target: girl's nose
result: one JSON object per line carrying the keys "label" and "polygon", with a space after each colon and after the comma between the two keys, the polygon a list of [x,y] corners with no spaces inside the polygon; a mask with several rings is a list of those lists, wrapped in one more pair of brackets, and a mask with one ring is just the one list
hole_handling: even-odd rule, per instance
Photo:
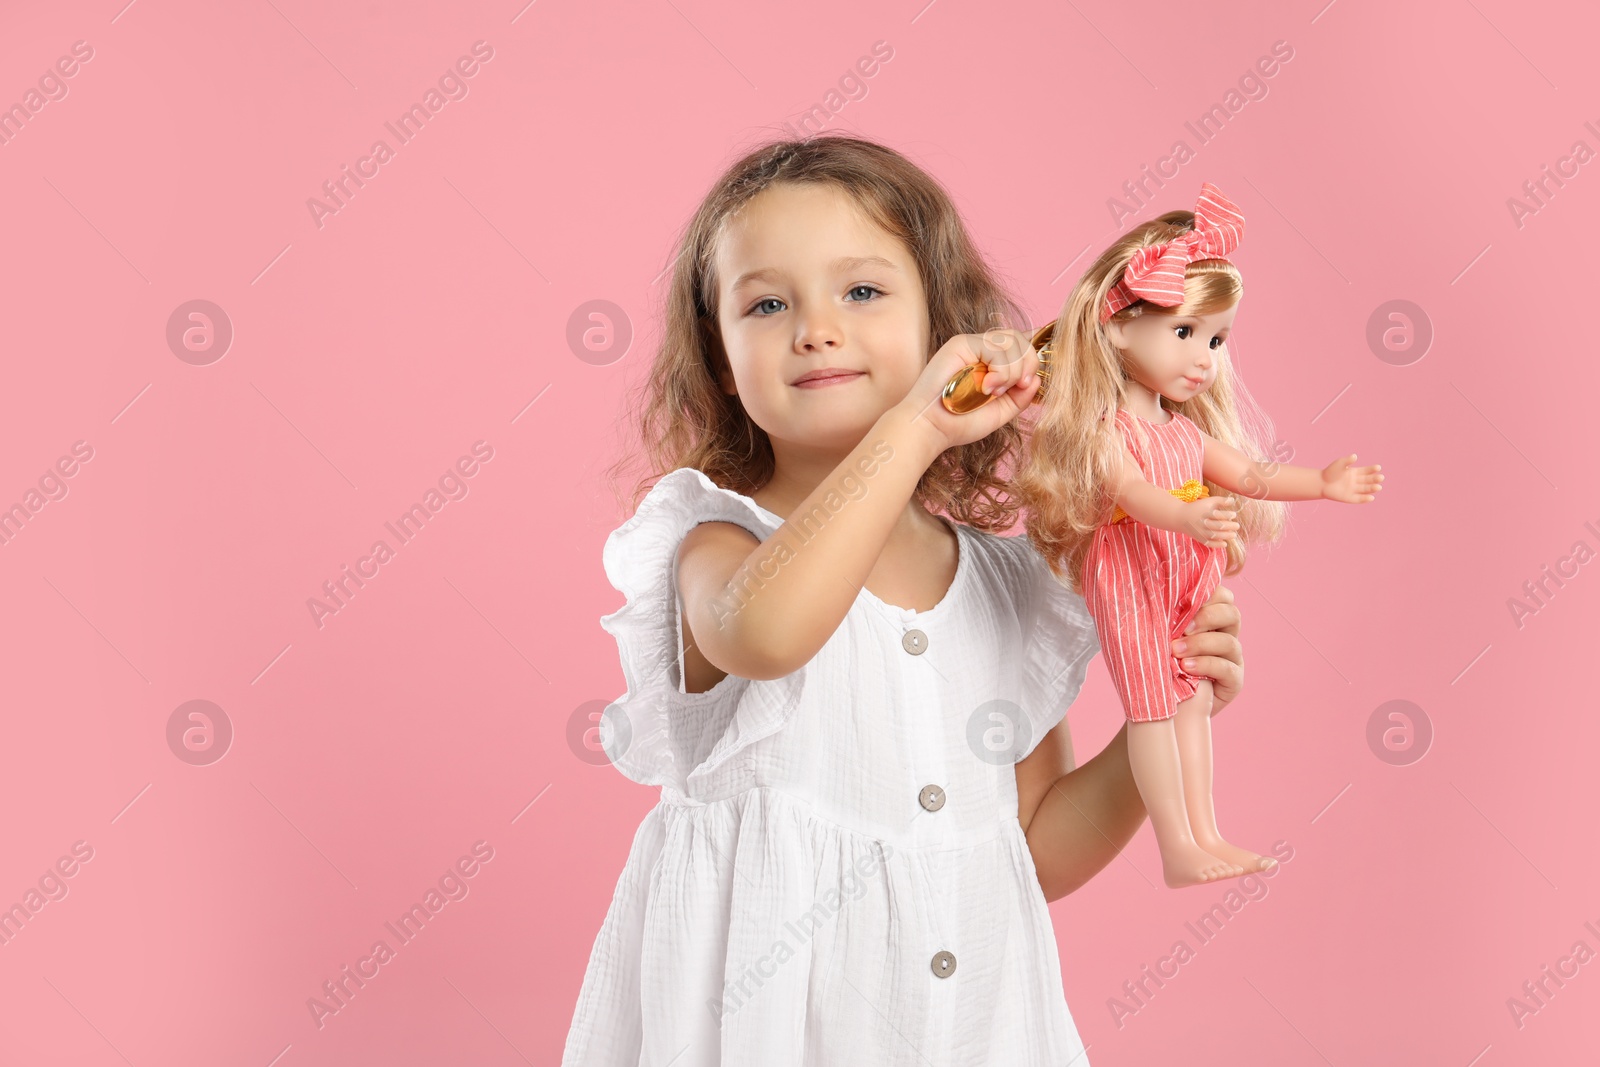
{"label": "girl's nose", "polygon": [[814,314],[806,317],[802,320],[796,339],[796,347],[804,351],[815,351],[839,346],[842,342],[842,336],[836,322],[831,316]]}

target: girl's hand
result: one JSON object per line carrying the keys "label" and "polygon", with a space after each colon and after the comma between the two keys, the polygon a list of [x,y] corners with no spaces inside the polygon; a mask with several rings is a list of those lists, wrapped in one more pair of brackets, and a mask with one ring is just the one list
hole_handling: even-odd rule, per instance
{"label": "girl's hand", "polygon": [[1371,502],[1382,487],[1383,476],[1379,473],[1381,465],[1354,467],[1350,465],[1356,458],[1355,453],[1332,462],[1322,473],[1323,480],[1322,493],[1323,498],[1352,504]]}
{"label": "girl's hand", "polygon": [[1209,677],[1213,683],[1213,716],[1239,695],[1245,677],[1239,633],[1241,617],[1231,590],[1219,585],[1205,605],[1200,608],[1185,635],[1171,642],[1172,654],[1180,658],[1183,668],[1193,674]]}
{"label": "girl's hand", "polygon": [[[917,425],[929,435],[935,454],[950,448],[982,439],[1024,411],[1032,402],[1040,384],[1038,354],[1031,346],[1031,332],[997,328],[982,334],[964,334],[953,337],[935,353],[899,407]],[[981,361],[988,369],[983,375],[982,389],[996,398],[974,411],[958,415],[946,410],[940,399],[945,385],[963,366]]]}
{"label": "girl's hand", "polygon": [[1231,497],[1209,497],[1182,503],[1183,531],[1209,548],[1220,547],[1235,539],[1240,528],[1236,520],[1235,499]]}

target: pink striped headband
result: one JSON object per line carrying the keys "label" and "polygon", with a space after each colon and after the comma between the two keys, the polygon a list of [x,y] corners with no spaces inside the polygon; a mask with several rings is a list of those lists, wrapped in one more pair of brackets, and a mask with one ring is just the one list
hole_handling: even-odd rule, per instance
{"label": "pink striped headband", "polygon": [[1125,269],[1122,279],[1109,291],[1100,314],[1102,324],[1118,311],[1143,299],[1165,307],[1177,306],[1183,301],[1185,271],[1188,263],[1205,259],[1224,259],[1237,248],[1242,237],[1244,219],[1237,207],[1212,183],[1204,182],[1195,209],[1194,228],[1169,241],[1146,246],[1136,252]]}

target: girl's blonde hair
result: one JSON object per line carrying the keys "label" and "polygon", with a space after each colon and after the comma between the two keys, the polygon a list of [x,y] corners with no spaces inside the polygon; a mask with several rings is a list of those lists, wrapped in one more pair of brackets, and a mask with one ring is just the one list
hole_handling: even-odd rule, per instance
{"label": "girl's blonde hair", "polygon": [[[644,468],[629,500],[617,499],[631,513],[655,479],[679,467],[696,467],[718,485],[747,495],[766,484],[775,471],[769,436],[747,414],[738,396],[720,390],[717,375],[729,365],[719,337],[715,252],[726,221],[763,191],[784,183],[835,186],[847,193],[877,225],[905,244],[915,262],[927,301],[930,331],[928,359],[953,336],[1001,327],[1028,328],[1020,308],[977,250],[947,192],[926,172],[893,149],[855,137],[829,135],[767,143],[747,153],[719,178],[691,218],[680,239],[666,301],[663,334],[638,398],[630,406],[629,422],[638,429],[639,449],[628,448],[607,474],[614,489],[628,467]],[[1006,530],[1015,523],[1018,507],[997,467],[1020,450],[1022,432],[1014,420],[980,441],[944,450],[921,478],[912,497],[928,510],[986,530]]]}
{"label": "girl's blonde hair", "polygon": [[[1065,576],[1074,591],[1082,594],[1082,568],[1096,529],[1110,521],[1116,505],[1110,489],[1120,461],[1120,438],[1113,414],[1126,401],[1123,356],[1111,343],[1099,317],[1108,294],[1140,247],[1170,240],[1193,228],[1194,212],[1177,209],[1135,227],[1104,251],[1073,287],[1053,331],[1049,385],[1013,486],[1027,513],[1025,531],[1058,577]],[[1225,346],[1217,350],[1218,375],[1209,390],[1181,403],[1160,396],[1161,407],[1183,414],[1207,434],[1255,458],[1265,455],[1264,443],[1272,440],[1271,423],[1253,402],[1236,375]],[[1182,305],[1170,308],[1141,300],[1110,317],[1122,322],[1144,315],[1211,315],[1233,306],[1243,295],[1242,279],[1232,262],[1212,258],[1187,265]],[[1208,482],[1212,495],[1232,495],[1238,503],[1239,537],[1228,545],[1227,575],[1236,574],[1244,566],[1247,542],[1273,541],[1282,535],[1285,518],[1284,504],[1234,493]]]}

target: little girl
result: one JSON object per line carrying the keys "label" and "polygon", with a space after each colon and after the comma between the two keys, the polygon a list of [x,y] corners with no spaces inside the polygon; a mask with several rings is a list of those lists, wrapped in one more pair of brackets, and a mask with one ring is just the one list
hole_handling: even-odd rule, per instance
{"label": "little girl", "polygon": [[[1253,462],[1241,448],[1261,455],[1260,419],[1231,366],[1226,343],[1244,291],[1238,269],[1227,259],[1242,238],[1244,216],[1208,181],[1194,211],[1173,211],[1133,228],[1105,251],[1077,282],[1048,340],[1050,385],[1017,487],[1029,510],[1028,535],[1083,596],[1096,624],[1107,667],[1132,727],[1128,742],[1131,765],[1158,840],[1166,885],[1180,887],[1269,869],[1276,862],[1221,838],[1212,802],[1211,682],[1184,668],[1166,648],[1212,594],[1223,574],[1243,567],[1245,541],[1275,539],[1282,530],[1283,506],[1272,501],[1324,499],[1371,503],[1384,481],[1378,466],[1354,467],[1352,454],[1319,469]],[[1208,482],[1245,497],[1212,496]]]}
{"label": "little girl", "polygon": [[[1066,1001],[1042,881],[1073,888],[1110,859],[1143,818],[1120,747],[1072,771],[1063,719],[1098,643],[1082,600],[1057,580],[1026,538],[996,536],[1017,518],[997,468],[1020,444],[1015,418],[1038,392],[1038,362],[1023,333],[998,325],[1024,321],[976,251],[945,191],[897,152],[856,138],[824,137],[760,147],[718,180],[690,223],[677,258],[641,436],[655,483],[633,516],[606,539],[604,569],[627,602],[600,622],[616,638],[628,691],[603,716],[602,744],[618,770],[662,794],[639,828],[589,961],[561,1062],[568,1067],[804,1067],[845,1064],[1086,1065]],[[939,392],[955,371],[982,360],[991,403],[963,416],[942,409]],[[1236,679],[1238,652],[1233,636],[1206,646]],[[1204,631],[1238,625],[1227,602]],[[1030,853],[1031,836],[1050,843],[1049,868]]]}

